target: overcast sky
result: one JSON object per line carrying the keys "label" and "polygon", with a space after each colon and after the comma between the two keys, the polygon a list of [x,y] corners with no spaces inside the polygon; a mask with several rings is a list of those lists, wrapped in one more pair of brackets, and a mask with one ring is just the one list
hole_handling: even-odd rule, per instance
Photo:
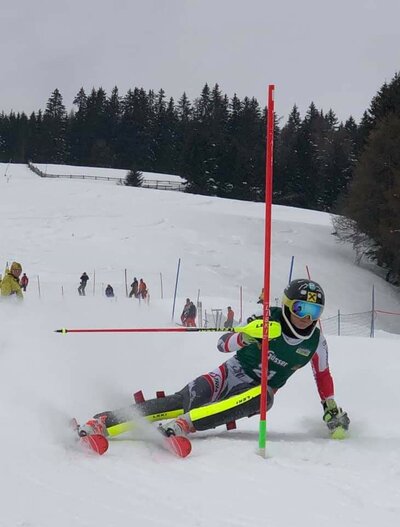
{"label": "overcast sky", "polygon": [[235,92],[240,98],[255,96],[264,107],[268,84],[276,84],[275,105],[277,114],[285,120],[293,105],[297,104],[303,117],[311,101],[327,112],[331,107],[342,121],[352,115],[358,121],[383,83],[391,80],[400,67],[400,0],[275,0],[79,0],[1,0],[0,50],[1,56],[0,111],[24,111],[28,113],[44,108],[53,90],[58,87],[69,110],[73,99],[82,85],[86,92],[102,86],[109,95],[113,86],[118,86],[121,95],[136,86],[157,91],[163,87],[167,96],[178,99],[185,90],[191,100],[198,96],[206,82],[211,86],[218,82],[222,91],[231,98]]}

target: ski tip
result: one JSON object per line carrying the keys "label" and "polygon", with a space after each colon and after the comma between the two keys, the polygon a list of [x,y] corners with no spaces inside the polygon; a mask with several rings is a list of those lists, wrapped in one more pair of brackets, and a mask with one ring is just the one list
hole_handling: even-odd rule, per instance
{"label": "ski tip", "polygon": [[107,438],[100,434],[96,434],[90,435],[80,437],[80,443],[85,447],[91,450],[99,455],[103,455],[108,449],[109,444]]}
{"label": "ski tip", "polygon": [[191,441],[187,437],[183,436],[168,436],[166,440],[170,450],[179,457],[184,458],[188,456],[191,452],[192,448]]}

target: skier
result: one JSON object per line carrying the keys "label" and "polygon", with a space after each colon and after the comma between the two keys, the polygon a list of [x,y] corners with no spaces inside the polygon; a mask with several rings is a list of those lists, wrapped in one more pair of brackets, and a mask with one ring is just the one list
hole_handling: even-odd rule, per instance
{"label": "skier", "polygon": [[85,290],[87,283],[87,282],[89,279],[89,277],[86,272],[83,272],[83,273],[80,278],[80,285],[78,288],[78,292],[80,296],[85,296]]}
{"label": "skier", "polygon": [[[80,428],[87,434],[116,435],[134,427],[134,416],[137,412],[153,421],[173,418],[159,427],[165,435],[185,435],[192,432],[214,428],[234,420],[259,413],[261,373],[261,341],[241,332],[228,332],[221,336],[216,347],[223,353],[235,352],[234,356],[213,371],[196,378],[179,391],[164,398],[149,400],[120,410],[101,412]],[[281,335],[270,341],[269,349],[267,409],[272,407],[276,393],[296,371],[310,362],[323,408],[323,419],[331,432],[348,429],[350,422],[347,414],[335,402],[333,380],[329,369],[327,342],[317,326],[325,305],[325,295],[319,283],[305,279],[295,279],[285,288],[281,307],[270,307],[270,320],[280,323],[282,331]],[[247,322],[263,317],[254,314]]]}
{"label": "skier", "polygon": [[23,295],[21,287],[19,281],[19,277],[22,271],[22,267],[20,263],[16,262],[13,262],[1,282],[1,296],[6,297],[11,296],[15,294],[19,299],[23,299]]}

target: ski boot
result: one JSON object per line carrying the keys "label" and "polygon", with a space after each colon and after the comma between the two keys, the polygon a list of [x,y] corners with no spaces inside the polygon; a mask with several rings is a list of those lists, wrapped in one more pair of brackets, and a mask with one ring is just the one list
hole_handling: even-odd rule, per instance
{"label": "ski boot", "polygon": [[159,428],[160,432],[164,435],[168,437],[173,436],[187,436],[188,434],[196,431],[189,421],[183,416],[169,421],[163,425],[160,425]]}
{"label": "ski boot", "polygon": [[81,437],[93,435],[101,435],[107,438],[108,434],[107,429],[105,424],[106,416],[101,416],[98,418],[94,418],[89,420],[83,425],[79,425],[78,430],[78,435]]}

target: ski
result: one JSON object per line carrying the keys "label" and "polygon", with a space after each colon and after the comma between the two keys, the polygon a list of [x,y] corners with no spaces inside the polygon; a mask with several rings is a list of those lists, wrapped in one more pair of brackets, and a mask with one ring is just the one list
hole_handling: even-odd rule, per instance
{"label": "ski", "polygon": [[[78,437],[79,445],[85,450],[93,451],[95,454],[102,455],[108,450],[109,442],[105,436],[101,434],[91,434],[89,435],[80,433],[80,427],[76,419],[74,417],[71,421],[71,427]],[[185,436],[166,436],[161,433],[161,442],[153,442],[163,447],[163,449],[180,458],[186,458],[191,452],[192,448],[191,441]],[[146,443],[146,438],[142,440]]]}
{"label": "ski", "polygon": [[191,452],[192,448],[191,441],[185,436],[166,436],[161,439],[163,439],[163,443],[167,450],[178,457],[183,458],[187,457]]}
{"label": "ski", "polygon": [[71,421],[71,427],[73,431],[77,433],[79,445],[86,451],[91,451],[99,455],[103,455],[108,449],[109,445],[108,439],[104,435],[100,434],[94,434],[90,435],[84,434],[80,435],[80,427],[76,419],[74,417]]}

